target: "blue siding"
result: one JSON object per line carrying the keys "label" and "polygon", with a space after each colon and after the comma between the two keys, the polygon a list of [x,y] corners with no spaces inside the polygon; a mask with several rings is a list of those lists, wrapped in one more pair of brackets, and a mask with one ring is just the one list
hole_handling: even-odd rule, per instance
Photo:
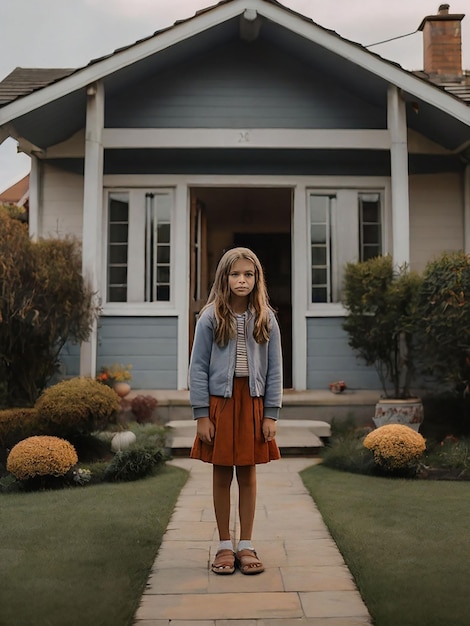
{"label": "blue siding", "polygon": [[349,347],[347,334],[342,327],[343,318],[307,318],[307,389],[328,389],[329,383],[339,380],[344,380],[350,389],[382,389],[380,381],[374,369],[368,367],[357,357],[355,352]]}
{"label": "blue siding", "polygon": [[97,369],[104,365],[115,363],[132,364],[132,389],[177,389],[177,317],[102,317],[99,323]]}
{"label": "blue siding", "polygon": [[343,87],[345,83],[330,74],[324,74],[277,49],[265,41],[250,42],[236,41],[213,50],[208,54],[193,58],[187,62],[144,77],[140,83],[129,85],[125,92],[115,96],[110,94],[106,101],[105,123],[106,127],[230,128],[386,128],[385,106],[379,107]]}
{"label": "blue siding", "polygon": [[58,378],[59,379],[63,376],[71,377],[79,375],[80,369],[80,344],[74,344],[70,342],[67,342],[61,351],[59,359],[60,361],[60,374]]}

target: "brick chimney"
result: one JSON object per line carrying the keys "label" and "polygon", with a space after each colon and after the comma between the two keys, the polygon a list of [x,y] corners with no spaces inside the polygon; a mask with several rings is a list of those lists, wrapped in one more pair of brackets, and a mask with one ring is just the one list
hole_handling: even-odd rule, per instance
{"label": "brick chimney", "polygon": [[449,4],[440,4],[437,15],[425,16],[417,30],[423,31],[423,44],[424,70],[433,82],[446,83],[454,83],[463,81],[462,61],[461,22],[465,14],[449,14]]}

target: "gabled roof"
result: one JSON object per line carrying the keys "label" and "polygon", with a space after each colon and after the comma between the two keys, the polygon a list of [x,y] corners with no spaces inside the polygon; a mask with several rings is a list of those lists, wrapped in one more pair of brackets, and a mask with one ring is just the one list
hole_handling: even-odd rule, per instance
{"label": "gabled roof", "polygon": [[69,75],[75,71],[74,69],[23,68],[17,67],[0,84],[0,107],[18,98],[49,85]]}
{"label": "gabled roof", "polygon": [[[336,78],[351,89],[360,90],[372,99],[381,99],[389,84],[400,87],[406,101],[418,102],[422,118],[430,126],[443,121],[434,117],[446,115],[453,129],[447,147],[457,149],[460,144],[459,136],[463,133],[463,142],[467,142],[470,125],[470,109],[460,95],[448,94],[442,87],[432,84],[422,74],[418,76],[368,50],[359,44],[346,40],[336,33],[317,24],[312,20],[284,6],[275,0],[223,0],[217,4],[197,12],[193,17],[182,20],[130,45],[118,49],[109,55],[92,60],[89,64],[77,70],[56,70],[56,74],[47,74],[48,70],[40,71],[35,82],[34,71],[27,79],[26,70],[16,69],[0,86],[0,127],[11,122],[17,126],[21,117],[21,136],[28,138],[28,132],[34,133],[39,120],[35,112],[44,111],[40,120],[57,122],[49,138],[51,143],[61,141],[83,127],[84,119],[85,89],[94,81],[103,80],[107,94],[122,89],[139,75],[169,67],[192,55],[212,49],[221,43],[239,36],[240,22],[244,14],[250,19],[259,15],[263,20],[261,32],[263,38],[282,49],[292,53],[307,64],[313,64],[327,75],[335,74]],[[67,106],[67,118],[58,116],[61,107]]]}

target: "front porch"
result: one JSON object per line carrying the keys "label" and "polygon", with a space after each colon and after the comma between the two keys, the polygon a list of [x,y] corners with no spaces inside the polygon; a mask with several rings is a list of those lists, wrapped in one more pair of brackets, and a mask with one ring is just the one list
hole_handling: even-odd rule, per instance
{"label": "front porch", "polygon": [[[324,390],[309,390],[305,391],[285,390],[278,430],[277,441],[283,456],[316,456],[331,432],[330,424],[333,418],[340,420],[352,415],[359,425],[370,423],[374,413],[375,406],[381,392],[366,390],[346,390],[338,395]],[[169,445],[174,456],[188,456],[195,434],[195,426],[192,419],[189,401],[189,392],[185,390],[137,390],[128,395],[129,399],[137,395],[151,395],[158,400],[156,414],[159,422],[170,428]]]}

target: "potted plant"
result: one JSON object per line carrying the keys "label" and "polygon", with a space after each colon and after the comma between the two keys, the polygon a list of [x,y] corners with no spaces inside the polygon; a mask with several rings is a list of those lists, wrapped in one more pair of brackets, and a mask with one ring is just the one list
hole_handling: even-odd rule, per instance
{"label": "potted plant", "polygon": [[418,296],[421,279],[416,273],[409,271],[408,266],[394,267],[391,256],[375,257],[363,262],[349,263],[345,267],[343,303],[348,313],[343,325],[349,337],[349,344],[368,365],[375,367],[383,388],[383,396],[377,404],[374,421],[377,426],[387,423],[407,423],[418,430],[423,418],[422,401],[412,395],[411,386],[415,377],[416,336],[419,318],[418,305]]}
{"label": "potted plant", "polygon": [[105,365],[102,366],[96,378],[100,382],[104,383],[113,388],[120,397],[125,397],[130,392],[131,388],[129,382],[132,378],[130,370],[132,369],[132,365],[124,365],[115,363],[109,366]]}

